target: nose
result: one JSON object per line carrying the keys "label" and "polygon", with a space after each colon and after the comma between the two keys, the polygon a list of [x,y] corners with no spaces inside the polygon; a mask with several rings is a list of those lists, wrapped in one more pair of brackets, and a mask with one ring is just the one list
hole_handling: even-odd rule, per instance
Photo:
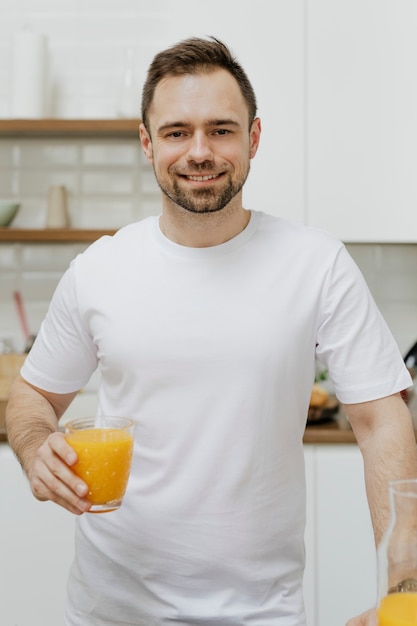
{"label": "nose", "polygon": [[195,132],[191,138],[190,142],[187,156],[188,160],[193,162],[200,163],[206,161],[211,161],[213,158],[213,154],[209,137],[203,132]]}

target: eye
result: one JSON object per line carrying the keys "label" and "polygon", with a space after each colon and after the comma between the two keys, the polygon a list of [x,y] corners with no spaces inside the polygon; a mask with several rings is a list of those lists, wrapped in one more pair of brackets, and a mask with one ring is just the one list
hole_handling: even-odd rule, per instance
{"label": "eye", "polygon": [[215,131],[214,134],[222,136],[225,135],[230,134],[231,131],[227,129],[223,128],[222,128]]}
{"label": "eye", "polygon": [[182,136],[183,136],[184,133],[181,131],[175,130],[177,131],[173,131],[167,134],[167,137],[174,138],[178,138]]}

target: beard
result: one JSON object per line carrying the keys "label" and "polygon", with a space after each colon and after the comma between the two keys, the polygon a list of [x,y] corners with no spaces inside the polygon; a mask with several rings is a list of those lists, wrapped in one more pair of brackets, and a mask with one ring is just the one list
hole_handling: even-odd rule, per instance
{"label": "beard", "polygon": [[[225,182],[221,189],[205,188],[191,190],[187,189],[182,189],[177,179],[174,179],[170,188],[162,184],[155,172],[156,181],[164,195],[177,205],[190,212],[196,214],[211,213],[219,211],[229,204],[234,197],[240,192],[248,176],[250,167],[248,163],[247,169],[238,180],[233,181],[231,174],[225,174]],[[197,168],[193,168],[193,174],[199,172],[204,176],[204,170],[214,171],[206,165],[202,164]]]}

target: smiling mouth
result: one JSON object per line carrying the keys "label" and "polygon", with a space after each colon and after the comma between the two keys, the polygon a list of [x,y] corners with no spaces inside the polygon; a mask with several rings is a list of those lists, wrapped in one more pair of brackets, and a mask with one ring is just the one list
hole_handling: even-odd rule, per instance
{"label": "smiling mouth", "polygon": [[219,174],[215,174],[217,175],[213,175],[195,176],[187,175],[184,177],[190,180],[198,182],[203,182],[215,179],[219,177]]}

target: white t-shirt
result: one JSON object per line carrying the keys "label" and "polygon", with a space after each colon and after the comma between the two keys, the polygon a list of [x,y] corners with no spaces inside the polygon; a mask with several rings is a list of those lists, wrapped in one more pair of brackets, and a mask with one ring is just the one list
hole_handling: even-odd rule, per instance
{"label": "white t-shirt", "polygon": [[305,626],[302,592],[304,560],[305,492],[302,440],[317,356],[329,370],[340,401],[354,403],[384,397],[412,384],[398,349],[376,307],[360,273],[342,244],[327,234],[254,211],[244,232],[224,244],[207,248],[185,248],[163,237],[156,216],[121,229],[114,237],[103,237],[73,261],[57,290],[35,344],[21,372],[28,381],[51,392],[64,393],[83,387],[96,367],[100,367],[99,413],[132,416],[136,422],[135,454],[126,497],[119,511],[97,516],[85,514],[77,522],[75,560],[69,576],[66,621],[67,626],[178,625]]}

